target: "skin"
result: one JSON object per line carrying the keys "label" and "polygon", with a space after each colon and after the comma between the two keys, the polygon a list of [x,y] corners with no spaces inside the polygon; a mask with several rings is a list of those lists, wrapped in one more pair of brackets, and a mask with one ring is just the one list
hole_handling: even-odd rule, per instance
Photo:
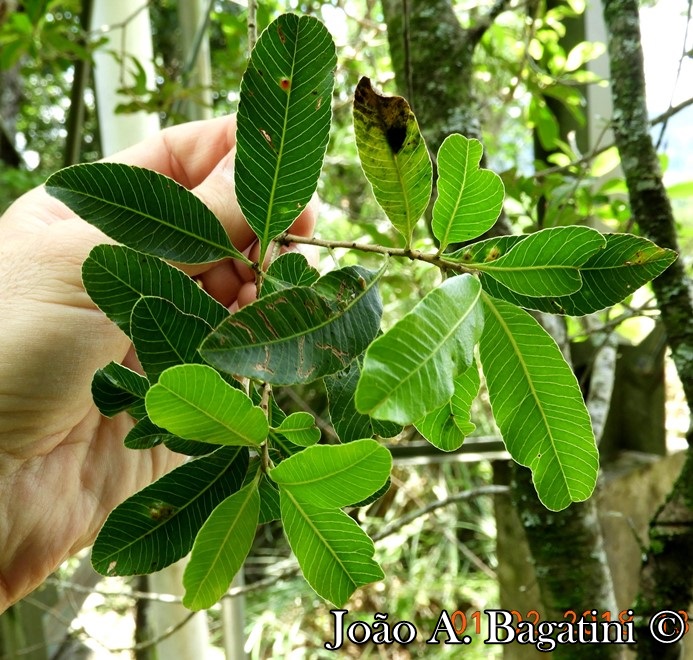
{"label": "skin", "polygon": [[[161,446],[144,452],[125,449],[121,441],[134,423],[126,413],[110,419],[102,417],[92,402],[90,386],[93,373],[113,359],[136,369],[138,365],[128,338],[95,307],[81,285],[81,264],[95,244],[113,242],[39,187],[19,198],[0,219],[0,460],[0,612],[39,586],[66,558],[91,543],[109,512],[119,503],[181,463],[184,458]],[[108,159],[153,169],[171,177],[198,195],[222,222],[235,246],[253,258],[258,256],[253,234],[243,219],[233,189],[235,118],[227,117],[173,127]],[[242,264],[227,260],[218,263],[183,268],[200,282],[208,292],[233,311],[256,296],[252,272]],[[290,232],[310,236],[316,219],[316,204],[312,202],[295,222]]]}

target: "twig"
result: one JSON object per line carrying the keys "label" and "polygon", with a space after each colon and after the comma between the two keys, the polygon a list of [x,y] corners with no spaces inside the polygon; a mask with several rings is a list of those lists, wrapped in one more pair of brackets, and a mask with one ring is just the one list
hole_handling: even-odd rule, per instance
{"label": "twig", "polygon": [[248,17],[247,21],[248,39],[248,49],[250,54],[253,50],[257,41],[257,7],[256,0],[248,0]]}

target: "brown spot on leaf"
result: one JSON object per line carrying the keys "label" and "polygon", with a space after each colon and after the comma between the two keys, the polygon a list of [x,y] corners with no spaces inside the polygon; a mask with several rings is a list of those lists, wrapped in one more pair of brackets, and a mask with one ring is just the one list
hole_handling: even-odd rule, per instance
{"label": "brown spot on leaf", "polygon": [[363,76],[356,87],[354,102],[354,113],[360,116],[361,120],[378,128],[385,138],[392,153],[396,156],[406,144],[409,124],[417,121],[408,103],[402,96],[385,96],[378,93],[373,89],[370,79]]}
{"label": "brown spot on leaf", "polygon": [[291,87],[291,81],[290,79],[286,77],[282,77],[280,80],[280,85],[281,89],[285,91],[289,91]]}
{"label": "brown spot on leaf", "polygon": [[281,28],[281,26],[278,22],[277,26],[277,30],[280,41],[284,44],[286,43],[286,38]]}
{"label": "brown spot on leaf", "polygon": [[489,249],[485,258],[485,262],[493,261],[497,259],[501,256],[501,250],[497,246],[493,246],[493,247]]}
{"label": "brown spot on leaf", "polygon": [[318,110],[321,108],[322,103],[322,99],[320,96],[317,100],[315,108]]}
{"label": "brown spot on leaf", "polygon": [[272,150],[274,150],[274,146],[272,142],[271,136],[263,129],[259,129],[261,134],[268,144]]}

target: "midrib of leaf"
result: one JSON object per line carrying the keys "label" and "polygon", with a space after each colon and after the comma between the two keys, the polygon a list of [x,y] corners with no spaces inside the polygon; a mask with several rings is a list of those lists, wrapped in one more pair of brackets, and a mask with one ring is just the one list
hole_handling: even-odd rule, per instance
{"label": "midrib of leaf", "polygon": [[405,183],[403,179],[397,155],[393,154],[392,157],[395,168],[401,189],[406,193],[403,195],[407,221],[407,228],[406,247],[409,247],[411,240],[411,235],[413,231],[413,227],[414,223],[411,217],[411,209],[409,196],[406,192]]}
{"label": "midrib of leaf", "polygon": [[[515,353],[519,359],[523,371],[540,414],[545,426],[550,441],[554,456],[558,457],[558,454],[551,428],[545,415],[544,410],[529,373],[525,362],[513,335],[501,315],[499,315],[490,297],[482,291],[484,301],[490,309],[502,327],[512,346]],[[570,488],[561,461],[557,460],[560,472],[565,484],[567,491],[570,492]]]}
{"label": "midrib of leaf", "polygon": [[468,176],[469,156],[470,150],[467,144],[464,168],[464,174],[454,206],[451,216],[448,220],[444,237],[440,242],[442,246],[440,252],[442,252],[443,246],[447,246],[449,234],[452,227],[453,221],[459,207],[466,185],[466,180]]}
{"label": "midrib of leaf", "polygon": [[[204,488],[199,491],[195,497],[190,500],[179,509],[171,516],[164,520],[144,534],[139,536],[131,542],[124,546],[119,547],[116,554],[120,553],[156,532],[161,527],[169,523],[202,497],[202,495],[213,487],[225,474],[230,464],[234,462],[238,456],[238,452],[243,448],[239,447],[233,456],[228,461],[225,467],[219,471],[215,479],[207,484]],[[115,555],[110,554],[104,558],[104,561]]]}
{"label": "midrib of leaf", "polygon": [[[217,551],[214,556],[213,560],[209,562],[207,566],[208,570],[204,573],[204,577],[198,582],[198,585],[205,583],[212,572],[212,569],[217,563],[224,547],[230,536],[233,530],[233,527],[229,527],[221,543],[219,543]],[[249,488],[247,496],[238,510],[237,520],[241,519],[242,515],[256,491],[252,488]],[[257,475],[253,482],[256,488],[259,478]],[[199,585],[197,591],[199,594]]]}
{"label": "midrib of leaf", "polygon": [[[355,466],[371,458],[373,452],[372,452],[357,461],[356,463],[352,463],[330,473],[329,477],[341,474],[352,469]],[[326,476],[322,476],[302,481],[293,481],[287,486],[283,486],[290,488],[294,486],[301,486],[326,480]]]}
{"label": "midrib of leaf", "polygon": [[[341,312],[333,316],[329,316],[327,320],[317,325],[311,326],[307,331],[290,335],[285,335],[273,340],[262,341],[261,343],[252,343],[244,344],[243,347],[247,347],[262,346],[283,343],[290,340],[298,338],[316,331],[328,325],[337,319],[342,317],[368,293],[372,287],[376,285],[380,275],[386,266],[383,267],[370,282],[367,287],[348,304],[342,308],[337,306]],[[316,292],[322,298],[332,304],[334,301]],[[208,349],[209,352],[219,351],[223,351],[228,349]],[[299,287],[307,289],[310,287]]]}
{"label": "midrib of leaf", "polygon": [[294,87],[294,75],[296,60],[296,54],[299,42],[299,38],[301,29],[299,20],[298,25],[291,67],[290,84],[286,94],[287,98],[282,129],[282,134],[270,195],[261,245],[260,255],[258,263],[263,265],[265,255],[269,245],[269,231],[279,173],[283,156],[283,152],[286,140],[289,110],[291,103],[291,97]]}
{"label": "midrib of leaf", "polygon": [[251,446],[257,447],[256,443],[252,442],[250,438],[236,431],[232,431],[224,421],[214,416],[207,411],[201,408],[189,400],[184,398],[161,383],[157,383],[167,390],[170,394],[186,404],[190,407],[198,411],[205,416],[211,419],[229,431],[229,434],[234,434],[251,443]]}
{"label": "midrib of leaf", "polygon": [[141,216],[152,220],[167,227],[171,228],[190,237],[201,241],[209,245],[219,248],[235,259],[242,259],[249,265],[253,264],[250,260],[232,247],[231,250],[226,246],[217,243],[207,238],[202,237],[181,227],[144,212],[125,205],[110,201],[84,191],[76,191],[70,187],[71,191],[95,200],[121,209],[125,211],[133,212]]}
{"label": "midrib of leaf", "polygon": [[[330,544],[315,526],[309,516],[304,511],[297,500],[286,487],[282,487],[293,504],[321,542],[340,567],[343,573],[349,580],[354,587],[358,586],[353,580],[348,570],[338,555],[335,553]],[[336,512],[342,509],[335,508]]]}
{"label": "midrib of leaf", "polygon": [[[151,308],[147,304],[147,308],[150,313],[155,324],[164,339],[169,347],[182,362],[185,362],[185,358],[170,341],[168,335],[164,331],[163,326],[159,322],[155,315],[152,313]],[[188,316],[193,316],[195,315],[187,314],[179,310],[182,313]],[[147,296],[143,296],[144,299]],[[198,316],[193,318],[199,318]],[[199,320],[205,321],[201,319]],[[211,326],[210,329],[211,332]]]}
{"label": "midrib of leaf", "polygon": [[575,271],[578,275],[581,269],[579,266],[555,264],[553,265],[538,265],[532,266],[528,265],[514,266],[509,267],[488,265],[482,263],[476,264],[469,263],[469,267],[474,267],[478,270],[484,272],[512,272],[519,271],[521,272],[539,270],[543,271],[548,270],[564,270]]}
{"label": "midrib of leaf", "polygon": [[444,336],[439,343],[435,346],[435,350],[429,351],[429,356],[422,361],[419,368],[415,371],[410,372],[405,379],[401,380],[398,386],[392,391],[393,393],[401,389],[403,385],[409,381],[413,376],[417,372],[433,358],[433,356],[437,354],[441,346],[446,343],[448,339],[452,336],[457,329],[466,319],[472,311],[482,291],[480,286],[478,292],[472,304],[469,305],[464,315],[460,319],[452,328],[449,333]]}

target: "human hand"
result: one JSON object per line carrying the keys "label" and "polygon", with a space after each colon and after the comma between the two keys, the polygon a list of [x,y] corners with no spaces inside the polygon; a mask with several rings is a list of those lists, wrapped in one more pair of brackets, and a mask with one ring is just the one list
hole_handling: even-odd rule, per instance
{"label": "human hand", "polygon": [[[94,306],[81,284],[81,265],[93,246],[110,240],[39,187],[17,200],[0,219],[0,440],[0,612],[38,586],[67,557],[91,543],[109,512],[120,502],[182,462],[183,457],[161,447],[139,452],[124,448],[122,440],[135,422],[126,414],[104,419],[92,402],[90,387],[94,372],[112,360],[132,367],[137,363],[129,339]],[[222,222],[235,246],[257,259],[257,246],[237,204],[233,184],[235,118],[228,117],[173,127],[107,160],[150,168],[171,177],[199,196]],[[242,263],[228,261],[184,268],[214,297],[232,310],[255,298],[254,273]],[[311,235],[317,210],[311,203],[294,223],[291,233]]]}

